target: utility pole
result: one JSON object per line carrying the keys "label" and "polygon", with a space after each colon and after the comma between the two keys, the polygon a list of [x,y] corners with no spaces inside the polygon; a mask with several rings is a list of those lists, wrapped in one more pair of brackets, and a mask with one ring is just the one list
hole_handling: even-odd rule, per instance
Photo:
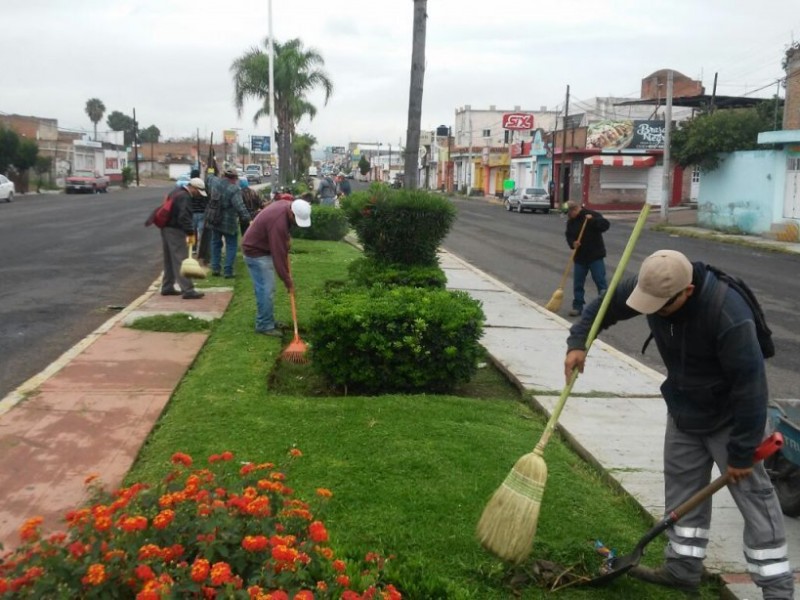
{"label": "utility pole", "polygon": [[[557,176],[555,189],[556,193],[556,209],[560,208],[562,201],[565,197],[564,191],[567,190],[562,189],[567,183],[563,181],[564,169],[564,161],[566,146],[566,139],[567,121],[569,113],[569,105],[570,87],[568,84],[566,89],[565,110],[562,126],[563,131],[562,136],[562,146],[559,163],[558,178]],[[554,137],[554,146],[555,144],[555,135]]]}
{"label": "utility pole", "polygon": [[140,184],[139,173],[138,148],[138,125],[136,119],[136,115],[135,108],[133,108],[133,144],[134,150],[135,168],[136,184],[138,188]]}
{"label": "utility pole", "polygon": [[473,131],[472,130],[471,107],[467,107],[467,113],[469,132],[469,138],[468,142],[469,146],[468,151],[468,157],[467,170],[465,175],[467,196],[470,196],[472,184],[472,135]]}
{"label": "utility pole", "polygon": [[671,194],[670,183],[671,179],[670,174],[671,167],[670,162],[671,157],[670,154],[671,132],[673,83],[673,71],[669,69],[667,81],[665,120],[664,148],[663,155],[663,179],[662,190],[661,217],[662,221],[668,223],[669,219],[669,203]]}

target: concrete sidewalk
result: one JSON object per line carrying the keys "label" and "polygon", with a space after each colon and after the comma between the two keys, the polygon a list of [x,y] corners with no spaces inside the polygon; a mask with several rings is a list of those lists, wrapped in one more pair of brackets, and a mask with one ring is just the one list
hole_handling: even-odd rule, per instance
{"label": "concrete sidewalk", "polygon": [[130,329],[124,325],[139,317],[182,312],[206,319],[221,317],[233,294],[230,288],[205,289],[205,298],[185,302],[180,296],[161,296],[155,283],[146,293],[75,346],[40,374],[32,378],[0,402],[0,452],[3,468],[0,472],[0,542],[7,551],[18,545],[18,530],[25,519],[38,515],[45,517],[44,528],[49,531],[63,530],[63,514],[87,501],[85,478],[96,473],[110,490],[119,487],[171,396],[207,339],[206,333],[163,333]]}
{"label": "concrete sidewalk", "polygon": [[[600,340],[595,340],[584,374],[577,379],[559,420],[560,430],[582,456],[602,468],[654,518],[659,520],[664,514],[662,448],[666,419],[666,407],[658,389],[664,376],[614,349]],[[441,265],[447,276],[449,289],[463,290],[482,302],[486,320],[482,343],[507,376],[532,395],[534,401],[549,417],[564,386],[562,358],[566,351],[566,335],[571,323],[520,295],[506,285],[449,253],[440,253]],[[760,591],[750,580],[742,552],[743,520],[726,488],[713,498],[713,525],[705,565],[710,572],[720,574],[733,597],[751,600],[762,597]],[[796,595],[800,599],[800,520],[786,517],[790,561],[795,571]]]}

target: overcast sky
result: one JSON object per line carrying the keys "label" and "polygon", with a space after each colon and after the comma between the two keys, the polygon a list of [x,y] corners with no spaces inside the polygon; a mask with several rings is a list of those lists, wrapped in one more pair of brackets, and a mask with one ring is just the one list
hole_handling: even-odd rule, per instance
{"label": "overcast sky", "polygon": [[[670,68],[703,82],[710,94],[715,72],[719,74],[717,94],[768,97],[775,93],[785,49],[800,37],[799,0],[562,0],[544,3],[519,0],[429,0],[422,128],[453,124],[455,108],[469,104],[475,109],[522,107],[529,110],[562,107],[567,84],[571,89],[570,105],[597,96],[639,97],[641,80],[658,69]],[[0,70],[0,112],[58,119],[60,128],[91,131],[92,125],[84,111],[88,98],[100,98],[109,113],[118,110],[131,116],[134,108],[141,127],[156,125],[164,138],[214,134],[219,140],[223,129],[241,128],[241,135],[268,135],[269,118],[253,124],[256,103],[247,104],[241,118],[235,112],[230,64],[250,47],[263,44],[268,32],[268,0],[236,0],[228,2],[201,0],[3,0],[0,15],[3,64]],[[320,93],[309,97],[319,110],[316,119],[301,121],[298,131],[313,134],[321,145],[344,145],[351,141],[397,143],[405,139],[413,23],[413,0],[334,1],[330,0],[273,0],[273,33],[278,42],[297,37],[322,55],[335,92],[326,106]],[[107,129],[104,117],[97,129]]]}

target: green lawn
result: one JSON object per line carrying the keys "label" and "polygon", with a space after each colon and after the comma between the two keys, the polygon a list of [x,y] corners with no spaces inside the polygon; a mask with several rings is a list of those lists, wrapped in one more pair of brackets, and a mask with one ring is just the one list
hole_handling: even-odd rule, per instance
{"label": "green lawn", "polygon": [[[212,325],[211,335],[147,442],[127,480],[156,481],[169,471],[169,457],[178,450],[200,458],[230,449],[239,460],[279,460],[292,445],[305,454],[288,476],[301,497],[311,497],[318,486],[332,489],[334,496],[324,516],[335,548],[343,555],[362,557],[368,550],[396,556],[388,573],[406,598],[503,599],[512,597],[541,598],[555,594],[561,598],[680,598],[684,595],[623,578],[603,589],[569,587],[553,593],[533,580],[511,589],[511,576],[532,573],[539,560],[548,560],[585,576],[598,562],[592,544],[598,537],[624,555],[652,524],[631,500],[604,483],[603,476],[581,460],[556,436],[545,453],[549,474],[531,561],[518,570],[511,569],[481,548],[475,537],[475,526],[487,501],[519,457],[534,448],[545,422],[491,366],[482,367],[474,381],[453,395],[392,395],[376,397],[330,395],[308,367],[281,364],[279,354],[288,341],[256,335],[253,331],[255,308],[250,280],[240,259],[237,268],[234,297],[225,316]],[[359,251],[344,243],[297,240],[293,243],[292,268],[296,281],[301,331],[328,279],[345,279],[347,264],[359,256]],[[281,285],[276,295],[278,319],[290,323],[288,298]],[[663,541],[652,542],[646,562],[659,563]],[[719,598],[719,589],[710,583],[703,591],[703,598]],[[220,284],[213,279],[202,285]]]}

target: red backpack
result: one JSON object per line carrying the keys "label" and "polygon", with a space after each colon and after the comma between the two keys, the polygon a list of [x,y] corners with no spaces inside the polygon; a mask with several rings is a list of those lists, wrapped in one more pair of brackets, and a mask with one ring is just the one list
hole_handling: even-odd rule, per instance
{"label": "red backpack", "polygon": [[167,194],[162,204],[153,211],[145,223],[146,226],[154,225],[160,228],[164,228],[169,221],[172,213],[173,201],[172,194]]}

